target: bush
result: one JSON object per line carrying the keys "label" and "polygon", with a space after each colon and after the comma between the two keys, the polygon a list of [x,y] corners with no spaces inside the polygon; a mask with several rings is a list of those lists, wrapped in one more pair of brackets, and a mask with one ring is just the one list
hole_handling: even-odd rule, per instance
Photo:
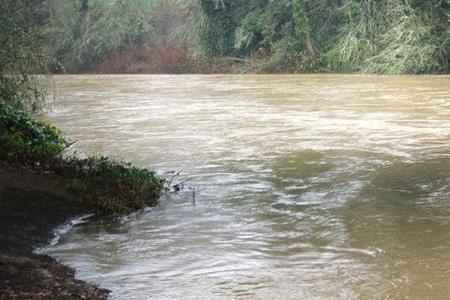
{"label": "bush", "polygon": [[85,200],[95,205],[103,211],[125,213],[130,212],[148,205],[156,205],[163,182],[162,180],[155,176],[155,173],[146,169],[138,168],[127,163],[121,163],[113,161],[105,157],[90,157],[82,160],[75,158],[68,159],[62,171],[62,173],[74,178],[72,189]]}
{"label": "bush", "polygon": [[52,125],[44,122],[34,120],[31,116],[21,110],[17,109],[0,99],[0,145],[0,160],[5,161],[27,163],[56,157],[63,151],[68,144],[67,140],[63,137],[60,131]]}

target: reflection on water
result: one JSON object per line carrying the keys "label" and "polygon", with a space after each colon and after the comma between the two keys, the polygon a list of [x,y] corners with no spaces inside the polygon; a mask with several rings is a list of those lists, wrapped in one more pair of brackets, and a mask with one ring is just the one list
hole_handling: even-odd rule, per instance
{"label": "reflection on water", "polygon": [[160,173],[179,169],[199,189],[195,204],[189,191],[170,198],[163,197],[158,207],[144,210],[118,220],[95,220],[76,227],[61,239],[59,244],[48,249],[48,253],[77,269],[79,277],[113,290],[113,299],[226,299],[230,298],[255,299],[444,299],[450,292],[450,77],[292,76],[140,76],[66,76],[58,78],[60,95],[48,117],[79,143],[77,148],[87,153],[103,153],[155,168]]}

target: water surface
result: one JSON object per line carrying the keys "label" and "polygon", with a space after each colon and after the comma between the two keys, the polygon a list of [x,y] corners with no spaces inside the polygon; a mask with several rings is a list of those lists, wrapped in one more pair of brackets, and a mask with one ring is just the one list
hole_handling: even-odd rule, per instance
{"label": "water surface", "polygon": [[[51,112],[46,116],[77,142],[77,148],[84,153],[102,153],[154,169],[161,174],[174,170],[183,172],[175,181],[191,180],[185,190],[177,195],[162,198],[160,205],[114,221],[98,220],[77,226],[46,251],[59,260],[76,268],[78,277],[111,289],[113,299],[441,299],[450,295],[450,77],[394,77],[323,75],[296,76],[64,76],[57,79],[58,95]],[[191,188],[197,190],[194,204]]]}

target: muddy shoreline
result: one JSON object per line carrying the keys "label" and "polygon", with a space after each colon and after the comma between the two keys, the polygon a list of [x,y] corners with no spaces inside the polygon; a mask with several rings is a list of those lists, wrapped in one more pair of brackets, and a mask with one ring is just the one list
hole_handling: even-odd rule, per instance
{"label": "muddy shoreline", "polygon": [[109,291],[76,279],[74,270],[57,262],[53,258],[33,253],[34,249],[47,245],[53,234],[53,230],[59,225],[76,216],[96,210],[77,200],[68,190],[68,182],[58,175],[36,169],[18,167],[0,166],[0,299],[107,299]]}

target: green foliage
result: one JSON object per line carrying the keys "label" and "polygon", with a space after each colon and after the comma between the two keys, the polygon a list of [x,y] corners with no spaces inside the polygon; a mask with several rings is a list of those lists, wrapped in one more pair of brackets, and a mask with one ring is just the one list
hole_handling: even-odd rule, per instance
{"label": "green foliage", "polygon": [[102,58],[115,53],[126,46],[142,44],[153,28],[146,13],[147,5],[142,1],[127,1],[123,0],[107,1],[91,1],[85,12],[80,12],[80,7],[78,1],[66,0],[50,0],[48,14],[44,27],[42,25],[42,41],[46,53],[59,63],[53,65],[53,69],[61,71],[61,66],[68,71],[74,72],[88,70]]}
{"label": "green foliage", "polygon": [[68,159],[62,173],[73,178],[73,182],[72,189],[86,201],[90,202],[103,211],[115,213],[127,213],[141,208],[147,205],[155,205],[159,197],[163,181],[154,175],[155,173],[146,169],[138,168],[127,163],[121,163],[115,162],[105,157],[90,157],[83,160],[75,158]]}
{"label": "green foliage", "polygon": [[241,21],[239,26],[236,30],[235,43],[234,47],[238,50],[249,51],[255,50],[259,45],[259,43],[262,37],[263,25],[262,19],[260,17],[261,11],[251,11]]}
{"label": "green foliage", "polygon": [[[447,71],[448,72],[450,72],[450,13],[449,11],[448,18],[447,27],[445,31],[444,38],[444,46],[443,44],[444,49],[447,49],[447,54],[446,52],[445,56],[447,59],[446,65]],[[449,3],[450,5],[450,0]]]}
{"label": "green foliage", "polygon": [[[261,72],[276,73],[282,73],[286,72],[289,73],[298,71],[298,64],[304,56],[304,54],[298,50],[301,49],[301,43],[290,35],[285,34],[282,39],[278,41],[271,44],[271,54],[269,58],[264,62],[262,68]],[[285,27],[285,30],[289,30],[289,27]]]}
{"label": "green foliage", "polygon": [[366,73],[403,74],[432,73],[445,71],[446,61],[445,63],[446,50],[445,41],[440,29],[442,18],[441,11],[434,6],[424,6],[421,2],[420,7],[415,7],[408,1],[396,0],[381,2],[364,2],[360,4],[354,1],[349,1],[346,8],[348,12],[349,20],[345,24],[336,44],[331,47],[328,53],[324,55],[331,69],[354,71],[361,71]]}
{"label": "green foliage", "polygon": [[311,56],[315,56],[316,54],[312,43],[309,22],[308,17],[306,13],[306,0],[292,0],[293,21],[297,31],[301,33],[304,39],[306,48]]}
{"label": "green foliage", "polygon": [[306,9],[306,0],[292,0],[292,5],[293,17],[294,23],[298,31],[304,35],[309,35],[310,33],[310,28],[308,18],[305,11]]}
{"label": "green foliage", "polygon": [[370,73],[397,74],[433,73],[442,71],[443,64],[442,57],[443,59],[445,49],[441,48],[440,37],[433,33],[436,27],[436,21],[429,11],[422,11],[414,10],[407,2],[401,3],[391,3],[386,6],[384,15],[388,22],[389,26],[378,35],[375,42],[380,50],[374,55],[368,58],[363,67],[363,71]]}
{"label": "green foliage", "polygon": [[359,72],[393,74],[439,73],[448,71],[450,60],[450,27],[449,20],[450,4],[448,0],[431,0],[427,1],[411,0],[262,0],[100,0],[44,0],[40,18],[42,41],[48,55],[54,59],[53,71],[66,69],[71,72],[92,71],[97,63],[127,49],[151,47],[184,47],[196,58],[192,61],[203,62],[214,69],[210,62],[249,62],[249,69],[267,72],[296,72],[325,70],[337,72]]}
{"label": "green foliage", "polygon": [[199,28],[200,32],[200,40],[204,49],[209,56],[217,55],[220,56],[227,55],[233,52],[234,46],[234,32],[235,28],[234,15],[234,0],[200,0],[201,8],[203,12],[203,18]]}
{"label": "green foliage", "polygon": [[32,74],[45,72],[44,66],[46,62],[40,50],[36,35],[36,28],[33,16],[34,12],[29,1],[19,0],[15,1],[5,0],[0,0],[0,93],[0,100],[8,101],[11,105],[33,111],[40,109],[43,105],[43,100],[46,93],[45,85],[40,84],[47,79],[45,76],[36,76]]}
{"label": "green foliage", "polygon": [[353,1],[347,1],[344,6],[340,9],[342,14],[340,19],[344,19],[337,39],[330,43],[328,52],[324,53],[322,57],[325,62],[327,67],[331,70],[344,71],[357,71],[368,58],[376,54],[377,50],[377,46],[375,42],[375,36],[380,29],[381,17],[378,13],[377,4],[373,2],[368,2],[364,5]]}
{"label": "green foliage", "polygon": [[36,121],[25,112],[15,108],[5,102],[0,100],[0,145],[0,161],[19,162],[24,163],[33,162],[38,160],[52,158],[58,156],[68,144],[65,138],[62,136],[60,131],[53,126],[44,122]]}
{"label": "green foliage", "polygon": [[[399,74],[434,73],[447,71],[450,57],[449,42],[449,16],[450,6],[447,0],[414,1],[400,0],[377,1],[373,0],[282,0],[276,1],[258,0],[244,1],[236,0],[232,10],[235,27],[235,52],[224,53],[258,58],[261,49],[269,53],[265,58],[263,70],[271,72],[302,71],[304,67],[309,65],[312,71],[324,68],[333,71],[357,71],[370,73]],[[215,30],[204,31],[204,40],[212,43],[204,43],[203,47],[210,49],[217,37],[217,33],[225,26],[221,19],[225,15],[217,15],[218,1],[204,1],[202,8],[205,16],[211,15],[211,8],[215,13],[207,25]],[[225,55],[214,50],[210,55]]]}
{"label": "green foliage", "polygon": [[[208,53],[212,56],[231,55],[261,57],[261,53],[265,53],[264,61],[259,70],[265,72],[287,72],[304,71],[305,62],[308,55],[315,56],[315,50],[313,45],[306,13],[306,2],[297,0],[287,0],[271,1],[253,0],[251,1],[235,1],[235,5],[231,7],[233,17],[234,33],[234,51],[230,50],[226,52],[214,51]],[[221,28],[233,28],[232,26],[220,24],[223,16],[218,8],[218,1],[205,1],[207,5],[203,4],[202,9],[205,17],[211,15],[211,9],[216,13],[213,17],[207,18],[212,25],[207,22],[205,26],[207,30],[203,31],[204,48],[209,49],[217,44],[217,31],[214,26]]]}

